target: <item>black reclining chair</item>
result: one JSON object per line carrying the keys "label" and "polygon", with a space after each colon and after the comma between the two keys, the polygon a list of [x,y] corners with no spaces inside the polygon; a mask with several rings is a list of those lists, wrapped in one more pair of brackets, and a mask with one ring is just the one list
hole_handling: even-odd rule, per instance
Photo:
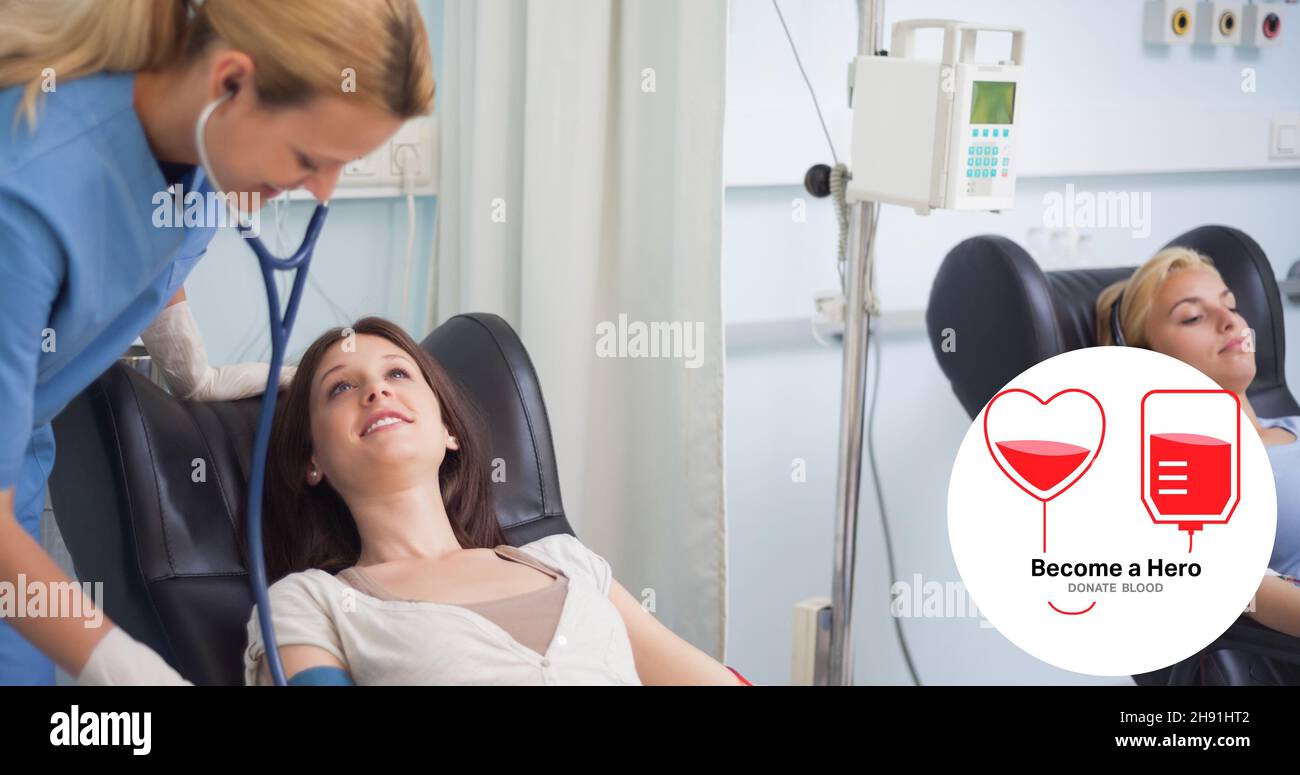
{"label": "black reclining chair", "polygon": [[[1131,274],[1137,267],[1044,272],[1018,244],[1004,237],[988,235],[967,239],[949,251],[934,281],[926,315],[927,330],[937,359],[963,407],[973,419],[1003,386],[1032,365],[1072,349],[1095,346],[1095,299],[1102,288]],[[1300,408],[1285,383],[1283,310],[1273,268],[1257,243],[1239,230],[1222,226],[1204,226],[1185,233],[1168,243],[1195,249],[1211,257],[1236,297],[1241,314],[1255,328],[1257,376],[1246,393],[1260,418],[1300,414]],[[1221,637],[1202,651],[1175,665],[1133,677],[1139,685],[1217,684],[1222,685],[1300,685],[1300,640],[1264,627],[1243,614]],[[960,331],[962,346],[951,352],[942,351],[943,331],[949,328]]]}
{"label": "black reclining chair", "polygon": [[[58,452],[50,483],[55,518],[73,560],[79,581],[103,581],[105,614],[134,637],[156,650],[184,677],[199,685],[242,685],[247,626],[254,602],[236,540],[235,525],[244,501],[260,397],[222,404],[179,401],[137,372],[118,363],[69,404],[53,423]],[[509,544],[521,545],[558,532],[573,533],[564,513],[549,423],[536,373],[520,339],[504,320],[491,314],[466,314],[448,319],[421,343],[479,406],[491,435],[490,458],[503,458],[511,475],[494,489],[498,516]],[[206,482],[198,485],[191,478],[194,459],[205,460]]]}

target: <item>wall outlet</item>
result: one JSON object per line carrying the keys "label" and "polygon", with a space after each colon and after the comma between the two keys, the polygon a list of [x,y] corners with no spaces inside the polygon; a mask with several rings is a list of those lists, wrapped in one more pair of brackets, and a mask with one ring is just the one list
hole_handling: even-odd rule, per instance
{"label": "wall outlet", "polygon": [[420,117],[406,122],[387,143],[366,156],[348,163],[338,181],[335,198],[364,197],[394,197],[404,195],[403,182],[403,168],[409,170],[412,193],[423,196],[436,193],[436,180],[438,168],[438,130],[436,117]]}
{"label": "wall outlet", "polygon": [[1216,0],[1197,3],[1195,42],[1200,45],[1239,45],[1241,41],[1242,4],[1238,2],[1220,2]]}
{"label": "wall outlet", "polygon": [[1198,5],[1191,0],[1147,0],[1145,5],[1144,24],[1144,42],[1149,44],[1168,45],[1189,45],[1194,43]]}
{"label": "wall outlet", "polygon": [[1300,113],[1282,113],[1274,116],[1271,121],[1270,131],[1269,160],[1295,160],[1300,159]]}
{"label": "wall outlet", "polygon": [[1282,41],[1284,5],[1276,3],[1262,5],[1258,3],[1251,3],[1243,8],[1242,21],[1242,46],[1258,48],[1268,48],[1280,46]]}

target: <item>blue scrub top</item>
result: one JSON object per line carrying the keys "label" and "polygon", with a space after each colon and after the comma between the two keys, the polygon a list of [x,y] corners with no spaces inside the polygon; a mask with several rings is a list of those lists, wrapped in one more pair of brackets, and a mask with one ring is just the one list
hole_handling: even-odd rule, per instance
{"label": "blue scrub top", "polygon": [[[1277,572],[1292,576],[1300,576],[1300,440],[1285,444],[1265,446],[1273,472],[1277,497],[1277,526],[1274,547],[1270,560],[1269,567]],[[1300,439],[1300,415],[1278,418],[1259,418],[1260,425],[1266,428],[1283,427]]]}
{"label": "blue scrub top", "polygon": [[[56,91],[42,95],[35,132],[24,119],[13,121],[23,91],[18,86],[0,90],[0,408],[0,491],[19,484],[18,510],[40,494],[54,457],[48,423],[67,403],[121,357],[179,289],[215,234],[215,225],[184,226],[185,218],[173,218],[169,227],[159,206],[170,207],[169,187],[133,107],[134,74],[103,74],[58,82]],[[180,181],[186,195],[195,190],[205,197],[212,188],[200,169],[191,167]]]}

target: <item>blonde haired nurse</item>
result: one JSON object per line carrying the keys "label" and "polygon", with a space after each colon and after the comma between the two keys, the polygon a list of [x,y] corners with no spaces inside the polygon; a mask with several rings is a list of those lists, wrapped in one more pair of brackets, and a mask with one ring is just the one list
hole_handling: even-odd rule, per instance
{"label": "blonde haired nurse", "polygon": [[[432,110],[434,83],[427,37],[415,0],[0,0],[0,406],[0,584],[52,585],[69,581],[36,541],[45,485],[55,454],[49,420],[143,334],[177,393],[193,398],[230,397],[258,392],[266,367],[209,368],[184,300],[182,283],[205,251],[216,225],[165,227],[154,225],[155,195],[175,184],[204,195],[213,191],[196,151],[195,125],[205,107],[226,97],[212,114],[205,135],[212,175],[251,209],[287,189],[305,188],[321,201],[328,201],[344,164],[381,146],[407,119]],[[179,681],[161,658],[104,619],[103,627],[87,628],[80,617],[21,615],[0,623],[0,683],[52,683],[55,663],[85,683]]]}

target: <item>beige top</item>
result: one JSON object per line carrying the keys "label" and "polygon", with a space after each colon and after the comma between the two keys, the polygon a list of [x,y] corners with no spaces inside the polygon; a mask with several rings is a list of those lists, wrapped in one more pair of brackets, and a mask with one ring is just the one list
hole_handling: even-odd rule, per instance
{"label": "beige top", "polygon": [[[554,582],[544,588],[495,600],[463,604],[459,606],[474,611],[497,624],[521,644],[539,653],[543,653],[553,638],[567,591],[568,579],[560,570],[536,559],[512,546],[503,544],[494,548],[498,556],[530,566],[552,577]],[[361,592],[382,600],[397,601],[402,599],[383,588],[361,567],[355,566],[340,572],[338,576]]]}
{"label": "beige top", "polygon": [[[356,685],[553,685],[598,684],[640,685],[626,624],[608,596],[614,578],[607,561],[567,533],[557,533],[518,547],[497,547],[498,553],[554,573],[556,582],[543,589],[517,596],[467,606],[396,599],[367,581],[365,572],[334,575],[316,568],[294,573],[275,582],[269,589],[274,624],[279,645],[312,645],[331,653],[347,667]],[[249,643],[244,655],[245,683],[254,686],[264,652],[256,606],[248,622]],[[546,603],[559,597],[559,612]]]}

